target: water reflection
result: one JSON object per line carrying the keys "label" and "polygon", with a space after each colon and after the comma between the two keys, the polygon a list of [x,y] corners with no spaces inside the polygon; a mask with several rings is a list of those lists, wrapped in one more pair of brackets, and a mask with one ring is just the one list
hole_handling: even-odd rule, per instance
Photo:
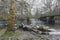
{"label": "water reflection", "polygon": [[31,19],[31,24],[36,25],[42,24],[40,25],[47,23],[39,20]]}

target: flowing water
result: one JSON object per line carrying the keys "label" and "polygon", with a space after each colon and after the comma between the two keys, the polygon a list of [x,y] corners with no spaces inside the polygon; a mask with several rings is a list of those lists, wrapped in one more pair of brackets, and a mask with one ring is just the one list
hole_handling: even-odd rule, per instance
{"label": "flowing water", "polygon": [[46,24],[46,22],[35,20],[37,21],[33,20],[32,23],[32,24],[36,25],[37,24],[46,25],[50,27],[52,29],[57,30],[54,32],[50,32],[50,34],[51,34],[53,39],[51,40],[60,40],[60,20],[55,20],[55,24]]}

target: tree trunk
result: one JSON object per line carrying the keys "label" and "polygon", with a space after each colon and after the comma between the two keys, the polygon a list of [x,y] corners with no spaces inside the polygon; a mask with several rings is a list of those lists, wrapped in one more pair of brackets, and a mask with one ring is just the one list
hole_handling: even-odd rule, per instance
{"label": "tree trunk", "polygon": [[15,31],[15,27],[14,20],[15,14],[15,10],[14,1],[16,0],[11,0],[11,2],[9,14],[8,22],[8,26],[7,30],[10,31]]}
{"label": "tree trunk", "polygon": [[31,24],[30,18],[28,16],[27,21],[28,26],[30,24]]}

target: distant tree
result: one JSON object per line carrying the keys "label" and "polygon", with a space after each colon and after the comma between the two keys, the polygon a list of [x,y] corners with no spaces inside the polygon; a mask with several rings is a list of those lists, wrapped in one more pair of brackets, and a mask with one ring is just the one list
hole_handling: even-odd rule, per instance
{"label": "distant tree", "polygon": [[16,5],[16,12],[20,14],[18,14],[18,19],[22,20],[21,21],[21,24],[25,18],[25,15],[27,11],[28,13],[28,9],[29,5],[26,1],[22,0],[18,1],[15,2],[18,2],[18,5]]}
{"label": "distant tree", "polygon": [[[31,8],[32,10],[35,0],[31,0],[27,1],[31,4],[29,4],[27,13],[25,15],[27,16],[25,16],[27,20],[27,24],[30,24],[31,23],[30,20],[32,17]],[[30,2],[30,1],[31,1],[32,2]]]}
{"label": "distant tree", "polygon": [[31,23],[30,20],[32,17],[31,11],[30,10],[25,13],[25,17],[27,21],[27,24],[30,24]]}
{"label": "distant tree", "polygon": [[9,2],[8,1],[10,0],[0,0],[0,15],[2,15],[2,18],[5,20],[9,19],[8,18],[9,6]]}
{"label": "distant tree", "polygon": [[49,15],[52,14],[52,13],[54,9],[57,4],[55,3],[57,3],[56,0],[55,1],[53,0],[43,0],[41,1],[44,6],[41,8],[43,8],[45,13],[49,13]]}
{"label": "distant tree", "polygon": [[36,19],[40,18],[40,9],[39,11],[37,7],[36,9],[35,16]]}

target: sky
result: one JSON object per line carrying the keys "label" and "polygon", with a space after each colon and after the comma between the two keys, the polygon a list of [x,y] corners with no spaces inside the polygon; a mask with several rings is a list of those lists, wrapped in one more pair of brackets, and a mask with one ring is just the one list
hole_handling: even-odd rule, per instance
{"label": "sky", "polygon": [[[36,11],[36,8],[40,8],[44,5],[41,3],[41,0],[34,0],[33,5],[32,11],[32,15],[34,15]],[[32,1],[27,0],[31,3],[29,4],[32,4]]]}

